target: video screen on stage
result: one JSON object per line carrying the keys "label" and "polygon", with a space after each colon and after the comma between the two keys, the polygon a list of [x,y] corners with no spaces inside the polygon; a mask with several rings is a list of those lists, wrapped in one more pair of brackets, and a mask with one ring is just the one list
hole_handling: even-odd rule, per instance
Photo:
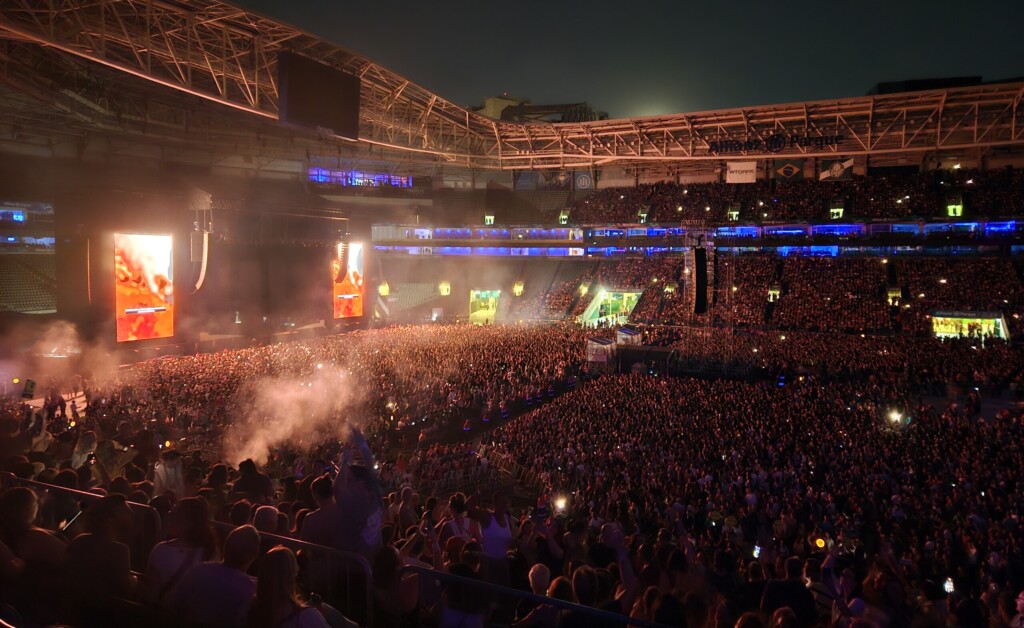
{"label": "video screen on stage", "polygon": [[333,286],[333,313],[334,319],[352,318],[363,316],[364,283],[363,278],[363,243],[338,243],[335,248],[335,254],[331,262],[331,271]]}
{"label": "video screen on stage", "polygon": [[173,281],[173,236],[167,235],[114,234],[115,293],[115,308],[117,341],[121,342],[172,337],[174,332]]}
{"label": "video screen on stage", "polygon": [[472,290],[470,293],[470,301],[469,318],[471,323],[480,325],[489,324],[493,324],[496,316],[498,302],[501,292],[500,290]]}

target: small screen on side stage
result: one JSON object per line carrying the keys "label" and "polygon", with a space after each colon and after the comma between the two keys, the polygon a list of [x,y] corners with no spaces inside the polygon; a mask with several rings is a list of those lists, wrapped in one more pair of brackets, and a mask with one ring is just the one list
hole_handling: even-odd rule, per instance
{"label": "small screen on side stage", "polygon": [[171,337],[174,333],[173,278],[173,237],[168,235],[114,234],[115,308],[117,341],[121,342]]}
{"label": "small screen on side stage", "polygon": [[360,100],[360,79],[331,67],[292,53],[283,52],[278,55],[279,107],[279,120],[286,123],[318,130],[352,140],[358,140]]}
{"label": "small screen on side stage", "polygon": [[363,243],[340,243],[335,246],[335,254],[331,262],[331,267],[333,307],[333,318],[338,319],[359,317],[363,316],[364,283],[363,278]]}

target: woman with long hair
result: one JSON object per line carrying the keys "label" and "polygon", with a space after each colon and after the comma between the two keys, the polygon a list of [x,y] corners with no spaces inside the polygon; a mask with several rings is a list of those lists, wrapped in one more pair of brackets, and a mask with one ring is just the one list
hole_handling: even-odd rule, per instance
{"label": "woman with long hair", "polygon": [[211,523],[211,517],[208,504],[203,498],[194,497],[181,500],[171,510],[167,518],[170,539],[155,546],[151,552],[147,563],[146,586],[148,602],[167,608],[173,601],[176,589],[188,569],[201,563],[217,559],[217,546]]}
{"label": "woman with long hair", "polygon": [[307,606],[299,596],[296,583],[299,569],[295,555],[290,549],[278,545],[261,558],[258,577],[256,598],[250,610],[249,619],[249,628],[329,628],[328,624],[320,610],[313,606]]}

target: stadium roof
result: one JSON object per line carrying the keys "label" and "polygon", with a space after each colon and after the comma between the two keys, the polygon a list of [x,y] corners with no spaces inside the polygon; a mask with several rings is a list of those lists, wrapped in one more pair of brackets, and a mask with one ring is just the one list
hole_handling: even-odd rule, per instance
{"label": "stadium roof", "polygon": [[[440,166],[486,169],[586,169],[610,165],[687,164],[738,158],[929,154],[938,151],[979,150],[1024,144],[1024,83],[989,84],[832,100],[580,123],[513,123],[489,119],[447,100],[360,55],[281,22],[214,0],[179,2],[172,0],[70,0],[45,6],[34,0],[0,0],[0,149],[71,155],[97,150],[155,155],[161,160],[212,165],[242,160],[262,168],[287,163],[294,171],[313,160],[328,157],[344,164],[373,162],[410,172],[430,172]],[[277,52],[297,52],[362,78],[360,141],[355,143],[278,124]]]}

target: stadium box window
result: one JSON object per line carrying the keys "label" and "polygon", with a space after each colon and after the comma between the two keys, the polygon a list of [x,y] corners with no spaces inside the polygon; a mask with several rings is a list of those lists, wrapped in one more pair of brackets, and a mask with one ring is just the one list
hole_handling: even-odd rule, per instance
{"label": "stadium box window", "polygon": [[570,213],[570,209],[565,209],[560,212],[559,219],[559,225],[567,225],[569,219]]}
{"label": "stadium box window", "polygon": [[524,281],[516,281],[513,286],[513,290],[512,291],[514,296],[518,297],[522,295],[524,290]]}
{"label": "stadium box window", "polygon": [[648,214],[648,208],[642,208],[638,211],[637,216],[640,224],[645,224],[647,220]]}
{"label": "stadium box window", "polygon": [[368,173],[351,170],[331,170],[324,168],[315,167],[307,169],[308,180],[313,183],[330,184],[345,187],[378,187],[387,186],[405,188],[412,188],[412,176],[393,175],[384,173]]}
{"label": "stadium box window", "polygon": [[728,212],[728,220],[735,222],[739,220],[739,210],[731,209]]}
{"label": "stadium box window", "polygon": [[843,218],[844,214],[844,207],[830,207],[830,218],[833,220],[838,220]]}
{"label": "stadium box window", "polygon": [[958,203],[954,204],[947,204],[946,208],[948,217],[961,217],[963,214],[963,207],[962,203]]}
{"label": "stadium box window", "polygon": [[488,214],[484,216],[484,224],[487,226],[494,225],[495,223],[495,216],[490,214]]}
{"label": "stadium box window", "polygon": [[779,300],[781,296],[781,289],[777,286],[773,286],[768,289],[768,302],[775,302]]}
{"label": "stadium box window", "polygon": [[380,284],[378,288],[378,292],[379,296],[384,297],[388,297],[390,294],[390,288],[389,283],[385,281]]}
{"label": "stadium box window", "polygon": [[451,293],[451,287],[450,282],[446,281],[442,281],[439,285],[439,292],[441,296],[449,296]]}

